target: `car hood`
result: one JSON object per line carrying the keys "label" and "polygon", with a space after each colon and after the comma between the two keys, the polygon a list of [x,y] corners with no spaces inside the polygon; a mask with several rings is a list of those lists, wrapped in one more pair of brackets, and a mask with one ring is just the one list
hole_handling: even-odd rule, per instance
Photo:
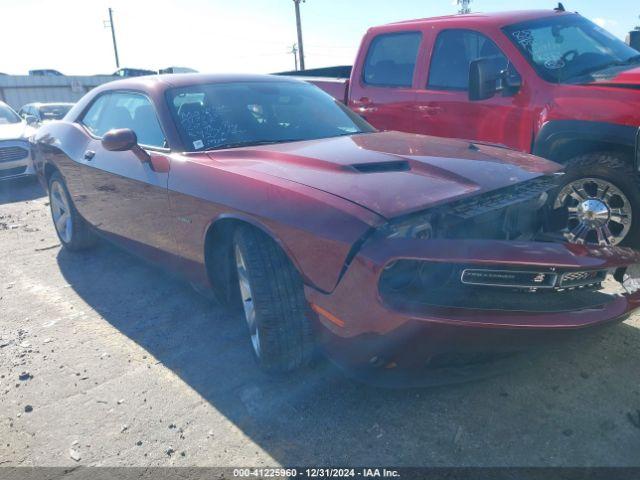
{"label": "car hood", "polygon": [[209,152],[208,156],[223,168],[236,171],[282,178],[327,192],[355,203],[386,218],[391,218],[461,198],[505,187],[560,170],[560,165],[541,158],[500,147],[462,141],[395,132],[381,132],[282,144]]}
{"label": "car hood", "polygon": [[29,134],[29,128],[24,121],[19,123],[5,124],[0,124],[0,140],[6,140],[25,139]]}
{"label": "car hood", "polygon": [[627,88],[640,89],[640,67],[629,68],[627,66],[624,70],[610,74],[603,74],[601,78],[596,77],[592,83],[602,86],[609,86]]}

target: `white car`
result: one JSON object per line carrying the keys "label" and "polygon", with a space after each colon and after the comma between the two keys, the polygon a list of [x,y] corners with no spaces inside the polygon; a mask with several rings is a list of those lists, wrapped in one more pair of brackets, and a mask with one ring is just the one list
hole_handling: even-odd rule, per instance
{"label": "white car", "polygon": [[[27,104],[21,107],[17,114],[25,120],[30,116],[35,117],[35,121],[37,125],[47,122],[57,120],[61,120],[75,104],[66,102],[52,102],[48,103],[38,102]],[[34,120],[30,119],[33,123]]]}
{"label": "white car", "polygon": [[11,107],[0,101],[0,181],[2,180],[36,174],[35,173],[32,160],[30,144],[28,139],[36,130],[28,124],[36,119],[23,120]]}

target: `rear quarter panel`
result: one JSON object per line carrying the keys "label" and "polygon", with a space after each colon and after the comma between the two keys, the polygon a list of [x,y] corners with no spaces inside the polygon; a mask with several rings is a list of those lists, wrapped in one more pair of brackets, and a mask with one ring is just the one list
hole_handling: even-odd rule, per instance
{"label": "rear quarter panel", "polygon": [[79,161],[85,152],[89,139],[82,127],[74,123],[62,121],[47,124],[41,127],[35,135],[34,156],[34,165],[39,176],[44,182],[45,169],[47,165],[54,168],[60,172],[64,179],[75,206],[82,215],[85,208],[86,193],[83,182],[81,170],[83,166]]}

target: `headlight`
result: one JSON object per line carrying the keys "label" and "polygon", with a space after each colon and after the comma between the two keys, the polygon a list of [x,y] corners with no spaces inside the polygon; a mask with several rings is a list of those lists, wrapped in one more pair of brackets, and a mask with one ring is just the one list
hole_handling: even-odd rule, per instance
{"label": "headlight", "polygon": [[423,217],[414,218],[414,217],[398,222],[392,222],[383,227],[381,231],[385,238],[403,238],[426,239],[434,238],[434,231],[429,217]]}

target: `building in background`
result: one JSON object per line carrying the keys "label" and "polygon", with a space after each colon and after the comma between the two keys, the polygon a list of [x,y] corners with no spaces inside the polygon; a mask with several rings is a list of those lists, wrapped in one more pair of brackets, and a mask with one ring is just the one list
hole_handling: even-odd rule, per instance
{"label": "building in background", "polygon": [[95,87],[118,78],[110,75],[80,76],[54,76],[0,75],[0,101],[4,102],[16,110],[20,109],[23,105],[36,102],[75,102],[91,89]]}

